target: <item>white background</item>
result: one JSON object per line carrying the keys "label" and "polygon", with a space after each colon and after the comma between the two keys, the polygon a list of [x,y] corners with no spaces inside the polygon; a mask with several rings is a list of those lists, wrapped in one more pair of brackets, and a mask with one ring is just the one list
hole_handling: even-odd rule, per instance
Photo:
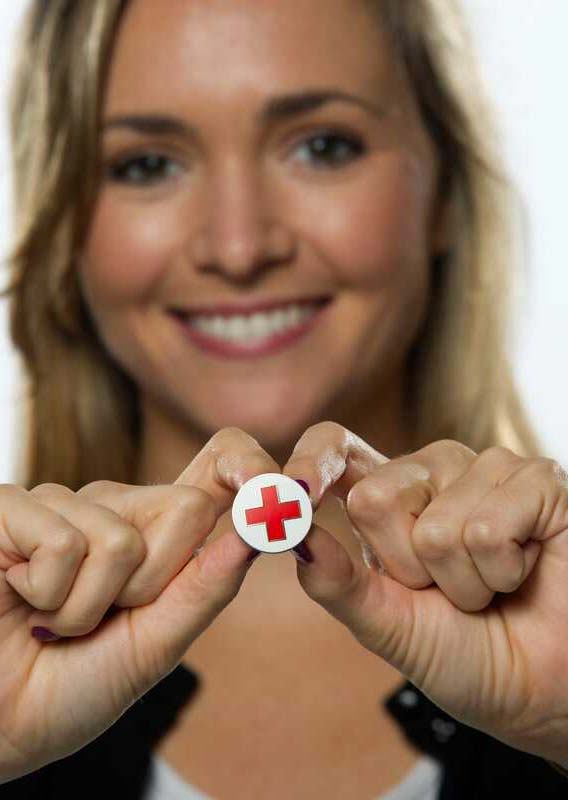
{"label": "white background", "polygon": [[[529,213],[530,254],[527,292],[519,299],[513,357],[517,379],[536,428],[543,438],[547,454],[568,466],[568,421],[563,398],[568,389],[568,377],[565,373],[568,333],[568,269],[564,239],[566,224],[562,216],[566,208],[564,193],[568,176],[568,116],[563,76],[568,76],[568,50],[565,39],[568,26],[568,3],[564,0],[464,0],[478,43],[480,64],[490,92],[499,108],[507,161],[524,197]],[[0,301],[0,482],[13,482],[14,461],[18,442],[14,411],[19,391],[19,359],[8,341],[6,301]],[[27,4],[26,0],[0,4],[0,257],[5,257],[10,227],[11,214],[5,89],[9,72],[14,28]],[[0,286],[6,285],[3,271]]]}

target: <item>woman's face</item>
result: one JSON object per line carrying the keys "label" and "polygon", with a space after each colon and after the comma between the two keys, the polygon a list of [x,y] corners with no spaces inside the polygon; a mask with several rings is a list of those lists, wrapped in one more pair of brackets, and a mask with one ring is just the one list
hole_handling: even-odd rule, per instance
{"label": "woman's face", "polygon": [[[433,149],[419,118],[410,89],[385,32],[361,1],[325,0],[294,0],[266,4],[248,0],[133,0],[123,18],[114,53],[104,105],[102,151],[104,174],[80,269],[82,290],[101,337],[112,357],[138,383],[147,409],[207,435],[228,424],[242,428],[267,445],[290,441],[311,423],[357,405],[377,411],[402,376],[405,356],[427,311],[430,257],[440,247],[439,216],[434,201],[438,169]],[[124,117],[168,117],[172,124],[118,123]],[[266,302],[278,308],[254,315],[245,309]],[[313,95],[342,92],[346,99],[316,100]],[[188,312],[184,319],[174,314],[173,309]],[[327,300],[321,308],[312,301]]]}

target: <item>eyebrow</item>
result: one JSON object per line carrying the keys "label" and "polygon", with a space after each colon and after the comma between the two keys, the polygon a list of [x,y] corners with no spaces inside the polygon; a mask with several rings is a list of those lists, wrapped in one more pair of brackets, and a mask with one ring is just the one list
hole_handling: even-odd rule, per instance
{"label": "eyebrow", "polygon": [[[271,98],[260,111],[257,116],[257,121],[264,124],[294,117],[320,108],[329,103],[340,101],[358,105],[377,117],[381,118],[385,116],[384,108],[363,98],[337,89],[331,90],[310,90],[295,94],[282,95]],[[120,128],[127,128],[143,134],[164,135],[173,134],[190,137],[196,135],[196,129],[177,118],[161,115],[129,115],[111,117],[103,125],[104,130]]]}

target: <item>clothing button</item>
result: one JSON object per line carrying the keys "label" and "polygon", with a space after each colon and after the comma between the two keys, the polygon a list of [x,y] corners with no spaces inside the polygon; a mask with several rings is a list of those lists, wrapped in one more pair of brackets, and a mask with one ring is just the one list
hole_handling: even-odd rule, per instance
{"label": "clothing button", "polygon": [[295,547],[305,538],[311,527],[313,514],[311,502],[309,496],[299,483],[287,476],[277,473],[265,473],[252,478],[242,485],[234,499],[232,506],[232,519],[237,533],[249,546],[266,553],[274,553],[287,551]]}
{"label": "clothing button", "polygon": [[418,704],[419,700],[417,693],[409,689],[405,689],[400,692],[398,696],[398,700],[399,704],[405,707],[412,708]]}
{"label": "clothing button", "polygon": [[441,743],[445,743],[455,734],[457,727],[455,723],[451,721],[438,718],[435,718],[431,723],[431,727],[434,733],[434,736],[437,741]]}

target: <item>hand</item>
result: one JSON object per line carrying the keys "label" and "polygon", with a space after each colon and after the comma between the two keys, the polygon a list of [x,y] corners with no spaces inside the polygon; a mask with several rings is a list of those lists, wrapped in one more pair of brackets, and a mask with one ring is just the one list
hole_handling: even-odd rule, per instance
{"label": "hand", "polygon": [[338,541],[317,524],[305,540],[315,560],[297,566],[300,583],[310,597],[348,627],[361,644],[390,663],[442,709],[460,721],[518,749],[567,765],[568,761],[568,645],[568,498],[566,474],[552,458],[522,458],[505,447],[492,447],[478,454],[458,441],[440,440],[391,461],[350,431],[331,421],[311,426],[299,440],[282,473],[308,482],[315,509],[328,489],[341,501],[355,533],[367,551],[367,562],[354,562]]}
{"label": "hand", "polygon": [[[259,473],[281,470],[249,435],[233,427],[218,431],[172,485],[134,486],[108,481],[95,481],[74,492],[61,485],[45,483],[28,490],[16,485],[0,485],[0,662],[4,665],[0,673],[0,784],[74,753],[105,731],[139,698],[176,667],[190,645],[236,595],[248,569],[251,550],[232,529],[205,545],[204,541],[243,483]],[[31,636],[34,625],[45,626],[64,638],[46,645]],[[114,603],[115,614],[104,616]]]}

